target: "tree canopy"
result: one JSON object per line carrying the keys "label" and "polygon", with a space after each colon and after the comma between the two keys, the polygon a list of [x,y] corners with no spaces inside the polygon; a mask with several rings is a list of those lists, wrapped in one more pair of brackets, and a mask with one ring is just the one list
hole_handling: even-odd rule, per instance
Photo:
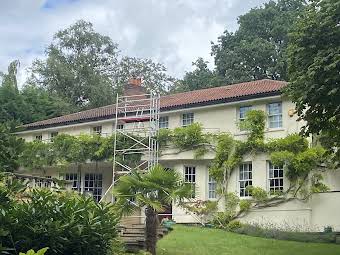
{"label": "tree canopy", "polygon": [[286,51],[288,43],[288,33],[292,26],[293,22],[297,17],[304,7],[304,0],[280,0],[276,2],[274,1],[267,2],[263,7],[251,9],[248,13],[240,16],[238,20],[239,28],[233,33],[227,30],[219,38],[217,43],[213,43],[212,48],[212,54],[215,59],[216,69],[218,74],[226,79],[227,83],[233,83],[266,78],[280,80],[287,80],[287,66]]}
{"label": "tree canopy", "polygon": [[129,78],[136,77],[142,78],[144,87],[165,93],[173,80],[173,78],[166,74],[166,68],[161,63],[156,63],[149,59],[144,59],[126,56],[121,56],[116,43],[114,43],[110,37],[102,35],[94,30],[92,23],[80,20],[69,27],[56,33],[52,42],[46,50],[46,60],[35,60],[32,66],[30,82],[45,88],[51,93],[56,93],[60,96],[67,99],[73,106],[81,109],[97,107],[113,103],[116,93],[121,91],[124,84],[126,84]]}
{"label": "tree canopy", "polygon": [[182,80],[179,80],[175,87],[173,89],[174,92],[181,92],[190,91],[207,88],[219,86],[223,85],[223,78],[217,75],[215,71],[208,69],[208,62],[201,58],[199,58],[191,64],[196,68],[190,72],[186,72]]}
{"label": "tree canopy", "polygon": [[[287,91],[287,93],[296,104],[297,109],[299,116],[305,120],[306,124],[302,131],[305,135],[314,134],[320,134],[326,136],[327,145],[330,148],[340,147],[340,78],[339,74],[340,66],[340,31],[339,27],[340,23],[340,2],[331,0],[313,0],[297,20],[290,35],[290,44],[288,48],[288,57],[290,82]],[[340,159],[340,153],[338,150],[338,155]]]}

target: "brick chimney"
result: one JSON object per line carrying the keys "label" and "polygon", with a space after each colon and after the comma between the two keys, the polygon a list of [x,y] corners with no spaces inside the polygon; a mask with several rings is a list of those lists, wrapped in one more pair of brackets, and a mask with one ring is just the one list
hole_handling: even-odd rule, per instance
{"label": "brick chimney", "polygon": [[124,96],[127,96],[142,95],[147,93],[144,87],[141,86],[142,82],[142,79],[140,78],[131,78],[127,81],[129,82],[124,86]]}

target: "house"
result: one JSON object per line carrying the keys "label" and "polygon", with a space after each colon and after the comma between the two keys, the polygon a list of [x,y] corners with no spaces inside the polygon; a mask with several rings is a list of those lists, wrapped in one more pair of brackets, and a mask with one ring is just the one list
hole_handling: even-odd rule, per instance
{"label": "house", "polygon": [[[245,139],[246,133],[240,129],[237,123],[243,120],[247,111],[251,109],[263,110],[267,115],[265,134],[265,139],[286,137],[287,135],[299,132],[304,123],[297,118],[294,104],[281,93],[282,89],[287,85],[285,81],[264,80],[254,81],[225,86],[163,96],[160,99],[160,110],[159,127],[171,129],[189,125],[194,122],[201,123],[204,132],[216,133],[223,132],[229,132],[237,139]],[[274,207],[252,210],[241,220],[266,225],[274,225],[284,228],[312,231],[322,231],[325,226],[332,226],[335,230],[340,231],[340,222],[337,215],[340,210],[340,172],[335,171],[324,175],[325,182],[330,188],[329,192],[315,194],[307,201],[291,201]],[[110,105],[24,125],[24,130],[16,134],[27,141],[40,140],[47,141],[59,134],[63,133],[72,135],[89,134],[94,133],[104,135],[111,135],[114,130],[115,122],[116,105]],[[244,188],[248,185],[252,185],[260,187],[267,191],[274,190],[284,190],[288,188],[289,182],[285,176],[283,168],[278,168],[272,165],[269,160],[269,155],[263,153],[254,156],[250,155],[244,158],[242,163],[232,174],[229,180],[228,191],[236,193],[242,199],[247,199],[249,195]],[[185,181],[195,183],[196,188],[195,199],[204,200],[217,200],[216,183],[209,175],[209,166],[214,157],[212,152],[206,154],[199,159],[195,158],[193,151],[186,151],[175,154],[165,153],[158,160],[164,167],[178,171],[183,175]],[[92,192],[95,199],[99,201],[111,185],[112,175],[112,163],[102,161],[97,169],[94,164],[89,162],[84,168],[81,177],[77,172],[76,167],[70,166],[63,174],[63,178],[74,183],[74,189],[80,188],[81,192]],[[173,207],[170,212],[175,220],[180,223],[189,223],[197,221],[194,217],[178,207]],[[140,80],[131,80],[125,89],[128,95],[140,94],[144,91],[140,85]],[[59,177],[60,173],[55,169],[46,169],[45,176]],[[123,129],[132,124],[117,123],[117,129]]]}

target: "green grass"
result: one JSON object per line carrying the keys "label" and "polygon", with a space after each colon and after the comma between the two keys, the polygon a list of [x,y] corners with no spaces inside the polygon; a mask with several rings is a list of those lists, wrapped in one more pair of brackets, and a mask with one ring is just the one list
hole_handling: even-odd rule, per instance
{"label": "green grass", "polygon": [[340,255],[340,245],[333,244],[307,243],[269,239],[254,237],[232,233],[221,230],[196,227],[192,227],[176,225],[173,231],[171,232],[157,243],[157,254],[162,255],[205,255],[209,254],[216,255],[224,254],[229,255],[282,255]]}

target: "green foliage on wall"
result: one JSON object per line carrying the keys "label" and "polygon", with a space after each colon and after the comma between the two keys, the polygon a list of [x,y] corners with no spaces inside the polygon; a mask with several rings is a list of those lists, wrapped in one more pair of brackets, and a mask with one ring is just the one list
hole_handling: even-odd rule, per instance
{"label": "green foliage on wall", "polygon": [[[236,140],[230,133],[209,134],[205,134],[199,124],[193,124],[187,127],[183,127],[172,130],[161,130],[160,135],[158,138],[162,145],[172,146],[179,149],[179,152],[194,150],[196,155],[199,151],[202,157],[207,151],[213,151],[215,156],[211,163],[209,170],[209,174],[214,178],[218,186],[217,192],[226,202],[224,215],[216,213],[217,221],[229,223],[232,220],[247,212],[254,207],[258,208],[277,205],[277,204],[286,202],[292,199],[306,199],[313,193],[327,191],[328,187],[322,183],[322,176],[320,172],[328,161],[328,156],[323,148],[319,146],[314,147],[310,147],[307,139],[297,134],[291,134],[283,138],[273,139],[266,140],[264,135],[266,116],[264,112],[259,110],[252,110],[247,112],[245,120],[239,124],[247,137],[246,140]],[[227,193],[229,180],[231,175],[243,160],[245,156],[250,157],[260,153],[264,153],[269,155],[269,159],[273,165],[283,167],[287,178],[290,182],[287,190],[273,193],[269,193],[262,188],[249,186],[247,189],[251,196],[249,200],[240,200],[236,194],[232,193]]]}

